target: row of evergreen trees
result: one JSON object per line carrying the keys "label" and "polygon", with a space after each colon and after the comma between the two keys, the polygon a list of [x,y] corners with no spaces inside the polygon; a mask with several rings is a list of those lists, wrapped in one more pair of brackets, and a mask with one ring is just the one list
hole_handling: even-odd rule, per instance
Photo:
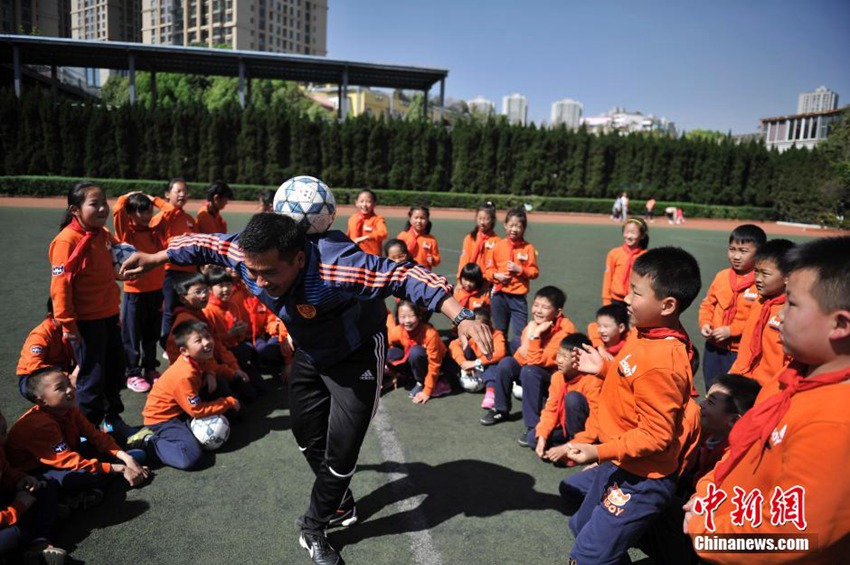
{"label": "row of evergreen trees", "polygon": [[140,105],[113,107],[56,100],[45,93],[30,91],[20,101],[8,90],[0,91],[0,175],[57,175],[73,177],[163,178],[180,175],[199,182],[219,178],[230,182],[275,185],[296,173],[319,176],[332,186],[485,193],[608,198],[626,190],[632,197],[726,205],[778,206],[785,216],[814,213],[834,205],[834,190],[826,190],[834,173],[819,151],[790,150],[782,154],[767,151],[762,144],[636,135],[592,135],[582,131],[512,126],[502,120],[462,121],[449,126],[419,121],[381,120],[363,116],[342,122],[311,118],[287,109],[283,101],[261,110],[228,105],[211,111],[201,105],[176,105],[147,108]]}

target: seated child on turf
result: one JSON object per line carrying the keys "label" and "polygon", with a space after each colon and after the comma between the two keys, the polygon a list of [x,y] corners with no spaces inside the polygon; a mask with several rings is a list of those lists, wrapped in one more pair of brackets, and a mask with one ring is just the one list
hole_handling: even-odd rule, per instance
{"label": "seated child on turf", "polygon": [[462,307],[472,310],[484,307],[489,307],[490,301],[489,285],[487,284],[480,266],[475,263],[468,263],[460,270],[459,279],[459,283],[455,290],[454,295],[455,299],[460,303]]}
{"label": "seated child on turf", "polygon": [[523,330],[513,356],[505,358],[485,371],[484,378],[487,388],[482,408],[487,408],[488,398],[493,402],[488,411],[480,421],[482,425],[490,425],[507,420],[511,407],[511,389],[515,381],[521,382],[524,429],[520,439],[522,445],[526,445],[528,436],[533,436],[533,430],[539,422],[539,415],[545,401],[552,372],[556,369],[556,359],[560,342],[566,335],[576,332],[573,323],[564,316],[563,309],[566,302],[566,295],[559,287],[547,286],[537,291],[532,306],[532,318]]}
{"label": "seated child on turf", "polygon": [[783,239],[775,239],[769,241],[760,247],[756,255],[755,264],[755,283],[760,298],[751,308],[743,330],[737,358],[729,371],[757,380],[763,386],[770,380],[778,376],[781,369],[790,362],[790,358],[783,350],[781,339],[781,322],[780,313],[786,301],[785,287],[786,275],[782,267],[784,255],[795,246],[791,241]]}
{"label": "seated child on turf", "polygon": [[[406,243],[400,239],[393,238],[386,241],[384,245],[384,255],[389,259],[397,263],[405,263],[413,260],[408,250]],[[387,328],[389,334],[397,325],[394,313],[388,307],[387,318]],[[399,300],[395,299],[396,305]]]}
{"label": "seated child on turf", "polygon": [[210,383],[215,383],[215,376],[205,372],[203,367],[214,356],[214,341],[206,325],[198,321],[188,320],[175,325],[172,334],[180,352],[180,357],[168,368],[154,385],[147,398],[143,411],[144,424],[151,432],[144,440],[149,452],[153,451],[163,464],[180,469],[188,470],[197,466],[202,457],[201,447],[189,426],[192,418],[203,418],[241,409],[239,402],[234,396],[224,395],[215,387],[210,391]]}
{"label": "seated child on turf", "polygon": [[[222,338],[216,339],[216,335],[211,331],[215,342],[213,358],[206,362],[204,369],[221,378],[221,382],[230,388],[240,400],[247,403],[256,399],[257,394],[250,382],[250,378],[239,366],[237,359],[227,348],[222,345]],[[203,309],[208,305],[210,290],[206,277],[200,273],[195,273],[182,279],[173,287],[181,304],[174,311],[174,326],[186,320],[194,320],[202,322],[211,327]],[[170,362],[174,363],[180,356],[179,349],[173,335],[169,334],[166,350]]]}
{"label": "seated child on turf", "polygon": [[18,379],[19,390],[22,396],[26,399],[26,377],[37,370],[48,367],[59,367],[65,371],[71,373],[71,380],[74,381],[79,370],[74,361],[73,349],[70,343],[63,338],[63,331],[61,325],[53,316],[52,300],[48,297],[47,304],[47,317],[30,332],[23,345],[18,362],[16,372]]}
{"label": "seated child on turf", "polygon": [[474,310],[475,319],[484,323],[491,328],[493,343],[493,349],[490,359],[482,355],[479,347],[474,341],[470,340],[464,349],[459,338],[452,340],[449,345],[450,358],[458,367],[451,366],[448,358],[443,366],[446,371],[459,371],[462,386],[466,380],[476,384],[470,392],[481,390],[484,385],[482,373],[487,367],[499,362],[506,354],[505,336],[497,330],[493,330],[488,307],[481,307]]}
{"label": "seated child on turf", "polygon": [[19,418],[9,431],[7,455],[12,466],[28,473],[37,473],[56,480],[67,494],[72,495],[98,488],[106,483],[112,474],[121,474],[131,486],[139,486],[148,479],[150,472],[119,446],[111,436],[99,430],[86,419],[76,404],[76,391],[66,373],[54,366],[39,370],[27,377],[26,393],[35,406]]}
{"label": "seated child on turf", "polygon": [[0,412],[0,560],[22,547],[27,547],[25,554],[35,555],[40,554],[47,563],[61,563],[66,551],[51,544],[58,510],[58,484],[52,480],[46,481],[24,473],[10,466],[7,460],[5,449],[7,437],[7,423],[4,416]]}
{"label": "seated child on turf", "polygon": [[[680,248],[662,247],[650,250],[636,259],[630,277],[629,292],[625,297],[636,330],[614,362],[606,362],[596,349],[587,346],[577,351],[575,367],[585,374],[604,375],[598,411],[591,414],[584,431],[579,433],[568,443],[567,456],[577,464],[600,464],[564,479],[560,487],[561,494],[568,502],[581,505],[569,522],[576,539],[569,557],[579,563],[615,563],[626,557],[629,548],[638,542],[649,526],[670,502],[677,486],[684,431],[685,408],[691,401],[693,378],[690,355],[693,347],[680,322],[680,317],[698,295],[701,283],[698,263],[690,254]],[[590,444],[598,437],[599,445]]]}
{"label": "seated child on turf", "polygon": [[625,307],[618,303],[612,303],[598,309],[596,313],[596,321],[588,325],[588,335],[592,344],[606,360],[612,361],[624,345],[629,333],[629,326],[628,313]]}
{"label": "seated child on turf", "polygon": [[[782,271],[787,277],[787,301],[781,313],[783,347],[794,361],[763,386],[753,407],[740,418],[729,434],[729,453],[698,482],[696,494],[686,506],[685,530],[689,535],[736,536],[754,534],[782,537],[801,533],[817,535],[817,545],[804,554],[754,554],[747,557],[747,563],[774,563],[795,560],[817,563],[846,563],[850,548],[850,508],[842,502],[850,500],[850,483],[838,477],[850,464],[850,351],[850,236],[816,239],[793,248],[783,259]],[[764,500],[757,503],[764,510],[757,528],[749,519],[735,520],[741,498],[737,493],[760,493]],[[741,553],[713,553],[699,556],[717,563],[741,563]],[[720,490],[728,496],[720,499]]]}
{"label": "seated child on turf", "polygon": [[423,316],[420,310],[411,301],[401,300],[397,308],[397,325],[388,335],[389,348],[387,359],[390,365],[410,372],[417,383],[409,394],[415,404],[426,404],[431,397],[445,396],[451,392],[451,386],[444,380],[439,377],[446,349],[436,329],[428,323],[422,320]]}
{"label": "seated child on turf", "polygon": [[586,335],[579,333],[571,333],[561,340],[556,358],[557,370],[553,375],[548,390],[548,397],[540,416],[540,420],[535,430],[535,453],[542,459],[555,463],[568,462],[566,455],[567,448],[565,444],[577,434],[585,429],[585,425],[590,413],[598,410],[598,398],[602,385],[602,380],[596,375],[581,374],[573,365],[573,351],[591,343]]}

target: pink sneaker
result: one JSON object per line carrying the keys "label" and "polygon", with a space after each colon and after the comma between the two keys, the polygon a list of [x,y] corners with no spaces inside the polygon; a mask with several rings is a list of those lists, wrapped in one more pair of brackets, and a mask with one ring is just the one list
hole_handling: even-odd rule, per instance
{"label": "pink sneaker", "polygon": [[435,385],[430,397],[435,398],[441,397],[449,395],[452,391],[451,387],[448,382],[443,379],[439,379]]}
{"label": "pink sneaker", "polygon": [[139,376],[128,377],[126,384],[127,388],[132,391],[142,393],[148,392],[151,388],[151,384],[143,378]]}
{"label": "pink sneaker", "polygon": [[483,399],[481,403],[481,408],[486,410],[493,409],[495,402],[495,393],[493,388],[487,388]]}

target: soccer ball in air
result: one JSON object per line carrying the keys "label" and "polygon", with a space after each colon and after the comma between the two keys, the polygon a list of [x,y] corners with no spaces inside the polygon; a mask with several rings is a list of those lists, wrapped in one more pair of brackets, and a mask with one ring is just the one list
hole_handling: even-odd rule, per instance
{"label": "soccer ball in air", "polygon": [[322,181],[314,177],[306,176],[298,176],[286,180],[277,190],[273,200],[274,213],[288,216],[297,221],[305,230],[307,234],[322,233],[328,230],[334,221],[336,213],[335,199],[329,187]]}
{"label": "soccer ball in air", "polygon": [[196,418],[191,421],[190,426],[192,433],[199,442],[204,450],[212,451],[217,449],[226,442],[230,434],[230,423],[224,415],[215,415],[204,418]]}

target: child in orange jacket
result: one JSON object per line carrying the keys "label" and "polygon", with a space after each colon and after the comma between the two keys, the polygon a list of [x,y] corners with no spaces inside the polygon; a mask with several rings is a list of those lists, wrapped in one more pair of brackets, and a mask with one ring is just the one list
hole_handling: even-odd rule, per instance
{"label": "child in orange jacket", "polygon": [[738,355],[730,371],[756,380],[763,386],[778,375],[781,369],[790,362],[790,358],[783,350],[781,339],[781,322],[780,313],[786,301],[785,286],[786,274],[783,270],[784,255],[795,245],[790,241],[783,239],[775,239],[767,242],[760,248],[756,256],[755,281],[760,300],[751,308],[743,330]]}
{"label": "child in orange jacket", "polygon": [[627,310],[621,304],[611,304],[599,308],[596,313],[596,321],[588,324],[588,335],[591,343],[607,361],[612,361],[622,349],[629,334],[629,319]]}
{"label": "child in orange jacket", "polygon": [[480,308],[489,308],[490,304],[490,298],[489,285],[487,284],[480,266],[474,263],[467,263],[461,270],[458,277],[459,285],[455,288],[454,295],[455,299],[465,308],[472,310]]}
{"label": "child in orange jacket", "polygon": [[[693,382],[691,359],[693,347],[680,322],[680,316],[698,295],[701,283],[698,263],[690,254],[679,248],[663,247],[648,251],[635,261],[629,281],[630,291],[626,297],[630,313],[636,327],[634,340],[630,337],[614,362],[606,362],[592,346],[578,351],[576,368],[584,373],[604,376],[597,414],[592,413],[584,431],[578,434],[568,443],[567,456],[577,464],[599,464],[567,478],[560,485],[561,496],[572,504],[581,504],[570,520],[570,528],[577,537],[569,558],[579,563],[615,563],[626,557],[629,547],[639,541],[649,526],[671,501],[677,486],[683,446],[680,438],[685,435],[685,408],[691,401]],[[594,435],[598,437],[599,445],[593,445]]]}
{"label": "child in orange jacket", "polygon": [[508,340],[510,329],[516,335],[526,326],[528,318],[527,295],[530,289],[530,281],[537,278],[540,274],[537,259],[537,252],[534,246],[523,238],[527,228],[527,214],[521,206],[507,211],[505,223],[506,238],[497,242],[493,250],[492,260],[488,264],[485,273],[485,278],[493,282],[491,305],[494,327],[503,333]]}
{"label": "child in orange jacket", "polygon": [[149,469],[140,465],[132,455],[121,448],[112,437],[93,426],[76,406],[75,390],[66,373],[55,367],[48,367],[30,375],[27,381],[27,392],[36,405],[20,417],[10,430],[7,445],[7,455],[12,466],[28,473],[38,473],[57,481],[65,491],[72,495],[95,489],[105,484],[111,474],[121,474],[131,486],[140,486],[150,477]]}
{"label": "child in orange jacket", "polygon": [[444,396],[451,393],[451,387],[445,380],[440,378],[440,369],[445,355],[446,349],[436,329],[426,322],[422,321],[422,314],[414,304],[407,300],[400,300],[397,309],[397,318],[398,326],[388,335],[389,349],[387,353],[387,360],[392,366],[409,370],[416,382],[409,395],[415,404],[426,404],[429,399]]}
{"label": "child in orange jacket", "polygon": [[603,277],[602,296],[602,304],[606,305],[617,302],[625,306],[625,297],[629,291],[629,279],[635,260],[647,250],[649,243],[648,226],[641,218],[629,218],[623,225],[622,229],[623,241],[622,245],[611,250],[606,257],[605,270]]}
{"label": "child in orange jacket", "polygon": [[199,210],[196,216],[196,225],[198,233],[227,233],[227,223],[221,213],[228,203],[234,196],[232,190],[224,181],[216,180],[206,189],[206,195],[207,201]]}
{"label": "child in orange jacket", "polygon": [[384,240],[386,240],[388,233],[385,219],[375,213],[374,209],[377,202],[377,197],[374,192],[368,189],[363,189],[358,194],[355,204],[358,212],[350,217],[348,223],[347,236],[365,252],[380,256]]}
{"label": "child in orange jacket", "polygon": [[488,265],[492,259],[492,253],[500,238],[494,231],[496,220],[496,207],[490,202],[485,202],[476,209],[476,225],[464,238],[462,244],[462,251],[459,259],[457,276],[460,283],[463,268],[469,263],[477,264],[483,273],[487,270]]}
{"label": "child in orange jacket", "polygon": [[493,350],[489,358],[481,354],[480,348],[475,342],[469,341],[464,349],[460,339],[455,339],[450,342],[449,347],[450,356],[444,364],[445,373],[457,374],[461,387],[468,392],[477,392],[484,389],[483,372],[487,367],[499,362],[506,355],[506,345],[504,335],[497,330],[493,330],[489,310],[486,306],[474,309],[475,320],[485,323],[492,330]]}
{"label": "child in orange jacket", "polygon": [[796,562],[819,563],[844,563],[850,553],[850,507],[842,502],[850,500],[850,483],[835,476],[850,465],[850,369],[850,236],[816,239],[791,249],[783,260],[783,271],[787,277],[787,301],[781,313],[783,348],[795,360],[762,388],[754,406],[734,426],[728,436],[729,452],[698,484],[696,494],[686,506],[685,531],[693,538],[700,557],[719,563],[741,563],[741,553],[706,552],[706,538],[755,534],[782,537],[805,534],[810,543],[803,552],[770,552],[747,554],[746,563],[769,564]]}
{"label": "child in orange jacket", "polygon": [[479,422],[483,425],[488,426],[507,420],[511,407],[511,387],[518,380],[522,386],[521,396],[525,428],[520,437],[520,445],[528,448],[529,431],[536,427],[551,377],[556,367],[557,350],[562,339],[576,330],[572,322],[564,316],[563,308],[566,302],[566,294],[558,287],[546,286],[537,291],[532,306],[532,319],[526,326],[512,357],[507,357],[484,372],[484,380],[487,387],[482,407],[489,410]]}
{"label": "child in orange jacket", "polygon": [[738,226],[730,233],[727,252],[730,268],[721,270],[715,277],[699,310],[699,320],[700,332],[706,341],[703,357],[703,374],[706,390],[710,389],[718,376],[729,372],[737,356],[744,326],[751,308],[758,297],[758,293],[755,286],[755,257],[759,247],[766,242],[766,234],[760,227],[750,224]]}
{"label": "child in orange jacket", "polygon": [[214,357],[214,341],[206,325],[198,321],[188,320],[175,326],[172,333],[181,355],[153,386],[143,410],[144,424],[150,431],[145,438],[146,451],[153,452],[163,464],[180,469],[189,470],[195,468],[203,457],[202,449],[189,426],[191,419],[207,417],[241,409],[239,401],[225,390],[218,389],[215,376],[202,368]]}
{"label": "child in orange jacket", "polygon": [[409,254],[413,261],[429,269],[437,267],[441,261],[441,257],[437,239],[431,233],[430,208],[424,205],[415,205],[410,208],[408,214],[408,220],[405,225],[404,231],[400,232],[396,237],[405,242]]}
{"label": "child in orange jacket", "polygon": [[46,367],[56,366],[69,373],[74,372],[71,378],[75,380],[79,368],[75,363],[73,351],[71,344],[63,338],[63,332],[60,324],[53,316],[52,300],[48,298],[47,303],[47,317],[29,333],[22,347],[17,366],[16,373],[18,377],[18,384],[21,395],[28,400],[33,401],[26,397],[26,379],[29,374]]}
{"label": "child in orange jacket", "polygon": [[49,255],[52,271],[50,290],[55,319],[61,324],[64,339],[72,345],[76,359],[81,368],[77,380],[77,397],[81,411],[93,424],[116,428],[123,432],[127,428],[120,416],[124,408],[120,396],[125,369],[119,317],[120,293],[116,280],[111,248],[118,240],[104,227],[110,213],[105,194],[98,185],[82,181],[69,190],[67,200],[68,206],[60,233],[51,241]]}

